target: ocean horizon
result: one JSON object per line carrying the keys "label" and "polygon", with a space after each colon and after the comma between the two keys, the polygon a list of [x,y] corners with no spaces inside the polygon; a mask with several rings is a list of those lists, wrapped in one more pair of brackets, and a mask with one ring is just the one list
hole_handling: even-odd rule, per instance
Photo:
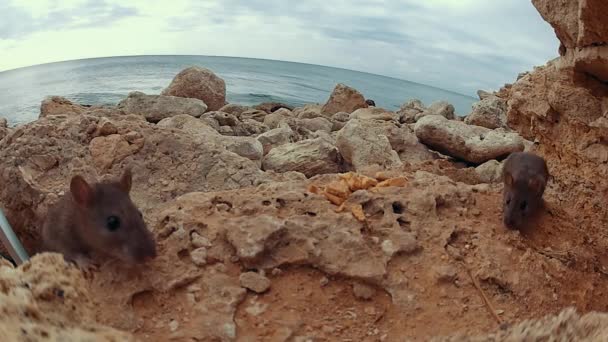
{"label": "ocean horizon", "polygon": [[436,101],[446,101],[454,105],[458,115],[467,115],[477,98],[447,90],[392,77],[345,69],[304,63],[251,58],[185,55],[146,55],[91,58],[42,64],[0,72],[0,117],[6,118],[11,126],[37,120],[42,100],[48,96],[62,96],[74,102],[87,105],[116,105],[132,91],[139,91],[149,94],[159,94],[171,81],[177,73],[187,67],[196,65],[210,69],[226,82],[227,102],[253,106],[262,102],[281,102],[295,107],[310,103],[324,103],[337,83],[344,83],[360,91],[368,99],[375,100],[376,106],[395,111],[404,103],[411,99],[419,99],[427,106]]}

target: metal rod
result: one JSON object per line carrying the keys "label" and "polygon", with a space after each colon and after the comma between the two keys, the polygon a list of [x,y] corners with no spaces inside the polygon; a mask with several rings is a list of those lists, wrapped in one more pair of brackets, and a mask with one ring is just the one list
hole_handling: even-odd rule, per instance
{"label": "metal rod", "polygon": [[29,260],[29,256],[23,247],[20,241],[14,232],[9,223],[1,208],[0,209],[0,239],[3,245],[7,248],[9,253],[13,259],[16,264],[19,265]]}

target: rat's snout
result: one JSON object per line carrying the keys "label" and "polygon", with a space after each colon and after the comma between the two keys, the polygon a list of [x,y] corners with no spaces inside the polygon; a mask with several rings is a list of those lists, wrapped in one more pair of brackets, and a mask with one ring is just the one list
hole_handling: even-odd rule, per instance
{"label": "rat's snout", "polygon": [[504,225],[508,228],[511,229],[516,229],[519,225],[519,221],[512,216],[513,215],[505,214],[503,218]]}
{"label": "rat's snout", "polygon": [[133,245],[128,247],[130,258],[135,263],[145,263],[151,261],[157,257],[157,252],[156,243],[154,239],[151,235],[146,234],[144,238],[141,238],[137,240],[133,240]]}

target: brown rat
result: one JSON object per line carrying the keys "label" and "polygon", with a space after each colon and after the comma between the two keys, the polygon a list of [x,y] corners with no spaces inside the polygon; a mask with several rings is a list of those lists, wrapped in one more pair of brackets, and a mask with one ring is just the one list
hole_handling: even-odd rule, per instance
{"label": "brown rat", "polygon": [[127,169],[117,181],[89,184],[79,175],[72,177],[70,185],[70,190],[64,194],[57,204],[50,208],[42,229],[43,250],[61,253],[67,261],[76,263],[82,270],[89,271],[94,267],[93,260],[95,256],[109,256],[120,260],[132,265],[142,263],[156,257],[156,243],[152,234],[147,228],[141,213],[131,200],[129,195],[132,183],[131,170]]}
{"label": "brown rat", "polygon": [[548,168],[544,159],[532,153],[524,152],[514,152],[505,160],[502,173],[504,183],[503,198],[503,221],[506,226],[511,229],[516,229],[521,227],[525,220],[534,214],[542,205],[542,199],[549,176]]}

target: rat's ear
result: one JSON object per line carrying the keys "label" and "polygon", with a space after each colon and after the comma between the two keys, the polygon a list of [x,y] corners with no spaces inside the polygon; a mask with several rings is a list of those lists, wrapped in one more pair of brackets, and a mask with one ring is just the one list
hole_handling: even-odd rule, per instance
{"label": "rat's ear", "polygon": [[93,195],[93,190],[83,177],[79,175],[72,177],[70,185],[70,189],[72,196],[76,203],[83,206],[87,206],[92,203]]}
{"label": "rat's ear", "polygon": [[119,184],[120,187],[124,192],[129,193],[131,189],[132,185],[132,173],[131,168],[126,168],[123,174],[120,179]]}
{"label": "rat's ear", "polygon": [[507,186],[511,186],[513,183],[513,179],[511,174],[507,172],[508,173],[505,173],[504,179],[505,183]]}
{"label": "rat's ear", "polygon": [[529,187],[535,191],[537,193],[542,193],[544,190],[546,184],[545,183],[541,178],[537,177],[533,177],[529,179],[528,183]]}

